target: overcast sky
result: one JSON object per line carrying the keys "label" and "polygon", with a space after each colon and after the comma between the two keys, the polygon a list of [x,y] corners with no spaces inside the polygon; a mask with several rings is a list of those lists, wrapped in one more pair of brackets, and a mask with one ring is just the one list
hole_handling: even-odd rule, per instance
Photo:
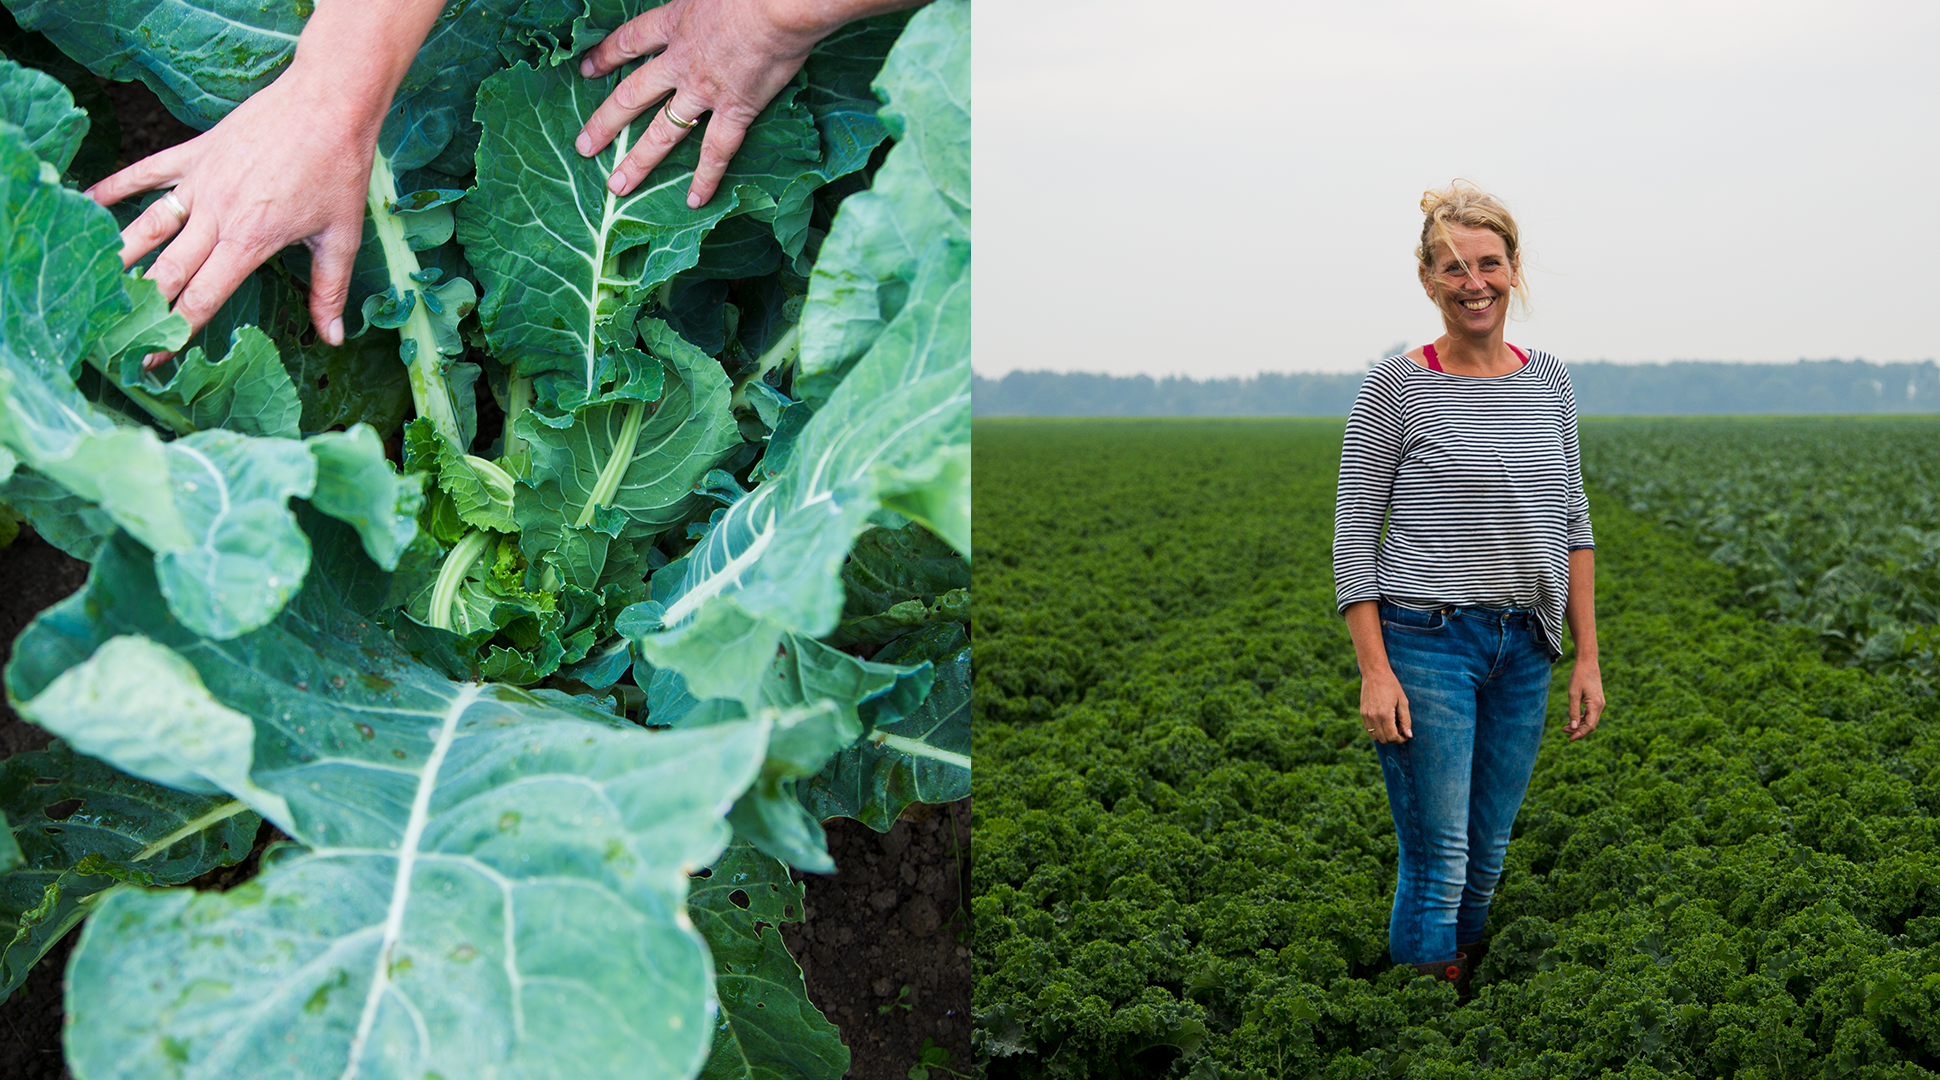
{"label": "overcast sky", "polygon": [[1440,334],[1440,322],[1414,279],[1421,191],[1462,176],[1501,196],[1520,221],[1535,310],[1506,336],[1571,360],[1927,359],[1940,350],[1940,4],[1930,0],[1626,0],[1622,3],[1551,0],[1193,0],[978,0],[974,17],[975,186],[979,195],[975,370],[989,378],[1017,369],[1218,376],[1359,369],[1397,344],[1417,345]]}

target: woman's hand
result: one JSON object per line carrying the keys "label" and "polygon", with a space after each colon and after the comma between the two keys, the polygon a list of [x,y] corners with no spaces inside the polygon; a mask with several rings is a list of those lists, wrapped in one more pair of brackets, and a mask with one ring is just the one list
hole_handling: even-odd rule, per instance
{"label": "woman's hand", "polygon": [[1364,727],[1377,742],[1398,744],[1412,737],[1412,728],[1407,696],[1391,670],[1379,673],[1363,675],[1360,703],[1360,710]]}
{"label": "woman's hand", "polygon": [[360,241],[377,126],[357,124],[316,106],[332,92],[319,73],[294,61],[285,73],[199,137],[149,156],[99,182],[86,192],[104,207],[144,191],[169,187],[187,216],[183,220],[165,198],[154,202],[122,232],[124,269],[163,243],[167,245],[145,274],[195,330],[201,329],[249,273],[282,248],[300,240],[312,251],[310,314],[323,339],[333,345],[343,342],[342,312]]}
{"label": "woman's hand", "polygon": [[1579,658],[1573,665],[1569,685],[1568,720],[1566,730],[1571,741],[1581,739],[1595,729],[1606,704],[1602,686],[1599,666],[1596,660]]}
{"label": "woman's hand", "polygon": [[794,76],[818,41],[854,18],[910,6],[921,0],[839,0],[807,4],[794,0],[671,0],[622,24],[581,59],[580,73],[587,78],[604,76],[628,61],[651,54],[652,58],[625,78],[591,116],[576,140],[577,152],[588,157],[604,149],[628,123],[671,96],[641,132],[608,180],[609,189],[623,195],[631,191],[686,135],[703,113],[712,113],[686,202],[691,209],[709,202],[753,120]]}
{"label": "woman's hand", "polygon": [[159,199],[122,231],[124,269],[163,243],[167,244],[146,274],[195,330],[200,330],[250,272],[285,246],[302,241],[312,252],[310,315],[319,335],[332,346],[343,343],[342,313],[361,237],[371,167],[381,123],[397,87],[443,7],[444,0],[327,0],[307,20],[289,67],[272,83],[243,102],[211,130],[106,177],[86,192],[103,207],[156,188],[171,188],[173,199]]}

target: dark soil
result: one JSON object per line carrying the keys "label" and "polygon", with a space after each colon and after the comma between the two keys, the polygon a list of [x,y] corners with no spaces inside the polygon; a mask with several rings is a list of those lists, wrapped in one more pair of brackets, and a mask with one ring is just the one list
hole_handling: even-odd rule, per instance
{"label": "dark soil", "polygon": [[853,1056],[849,1076],[857,1080],[905,1080],[926,1039],[951,1053],[950,1067],[967,1073],[970,1059],[970,939],[966,889],[969,869],[970,803],[966,800],[940,806],[914,806],[887,834],[877,834],[859,822],[845,819],[828,823],[829,848],[838,868],[833,876],[797,875],[806,880],[805,921],[782,927],[784,941],[803,967],[810,999],[840,1028]]}
{"label": "dark soil", "polygon": [[[784,940],[803,967],[809,996],[839,1028],[853,1055],[849,1076],[855,1080],[905,1080],[927,1041],[950,1052],[949,1069],[970,1071],[970,979],[967,895],[970,812],[966,801],[943,806],[915,807],[885,835],[849,819],[828,823],[829,848],[839,870],[832,876],[804,875],[806,921],[782,927]],[[48,954],[23,986],[0,1007],[0,1076],[10,1080],[68,1080],[61,1053],[62,974],[75,937],[71,934]],[[0,551],[0,656],[10,655],[14,638],[38,612],[66,597],[84,582],[88,565],[70,558],[24,528],[18,540]],[[122,166],[198,134],[175,119],[142,83],[109,83],[121,125]],[[41,748],[50,740],[46,732],[18,718],[0,698],[0,757]],[[201,889],[225,889],[253,875],[262,848],[281,834],[265,823],[252,856],[236,867],[220,868],[192,883]]]}

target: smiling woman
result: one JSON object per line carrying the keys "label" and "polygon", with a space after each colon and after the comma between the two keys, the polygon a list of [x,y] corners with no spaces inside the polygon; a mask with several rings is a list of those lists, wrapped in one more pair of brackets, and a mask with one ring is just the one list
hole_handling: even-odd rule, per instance
{"label": "smiling woman", "polygon": [[1593,731],[1604,705],[1594,630],[1592,538],[1578,455],[1573,391],[1561,363],[1545,352],[1517,350],[1502,339],[1510,301],[1521,287],[1518,228],[1500,201],[1460,182],[1424,195],[1418,278],[1444,319],[1445,333],[1435,342],[1383,361],[1369,373],[1346,424],[1337,494],[1334,554],[1337,606],[1347,619],[1362,677],[1360,712],[1380,759],[1399,844],[1399,869],[1389,931],[1390,957],[1465,991],[1470,961],[1479,958],[1484,925],[1544,729],[1550,666],[1561,654],[1565,621],[1576,646],[1567,726],[1572,740]]}

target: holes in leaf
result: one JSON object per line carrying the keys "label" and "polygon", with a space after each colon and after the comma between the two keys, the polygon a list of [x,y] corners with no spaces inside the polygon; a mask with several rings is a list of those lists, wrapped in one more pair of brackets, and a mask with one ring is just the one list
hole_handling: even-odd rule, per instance
{"label": "holes in leaf", "polygon": [[796,916],[794,907],[791,905],[786,905],[784,908],[784,916],[786,919],[793,920]]}
{"label": "holes in leaf", "polygon": [[737,889],[730,893],[728,899],[737,907],[744,910],[749,909],[751,901],[747,893],[743,890]]}
{"label": "holes in leaf", "polygon": [[55,786],[60,782],[58,778],[48,777],[36,777],[30,782],[35,786]]}
{"label": "holes in leaf", "polygon": [[81,798],[70,798],[53,804],[45,808],[43,812],[48,819],[56,821],[65,821],[83,806]]}
{"label": "holes in leaf", "polygon": [[329,375],[326,373],[319,376],[317,380],[317,389],[322,390],[328,388],[330,380]]}
{"label": "holes in leaf", "polygon": [[713,877],[713,872],[711,868],[704,868],[691,875],[695,879],[706,879]]}

